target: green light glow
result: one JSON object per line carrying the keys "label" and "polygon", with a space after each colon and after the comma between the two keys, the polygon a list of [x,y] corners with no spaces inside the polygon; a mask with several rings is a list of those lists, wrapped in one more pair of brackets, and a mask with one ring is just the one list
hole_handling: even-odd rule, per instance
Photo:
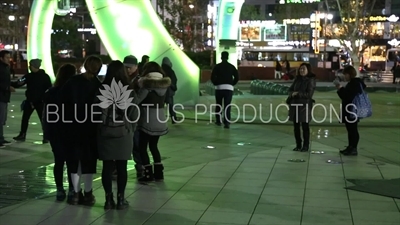
{"label": "green light glow", "polygon": [[[111,58],[121,60],[127,55],[134,55],[139,58],[143,55],[149,55],[152,61],[156,61],[160,64],[163,57],[169,57],[174,65],[174,69],[178,78],[178,91],[175,97],[175,102],[185,105],[193,105],[197,103],[199,96],[199,79],[200,71],[197,65],[189,59],[183,51],[181,51],[164,27],[153,8],[150,1],[146,0],[127,0],[123,1],[111,0],[86,0],[89,11],[98,33]],[[51,77],[53,81],[55,79],[53,70],[51,54],[51,30],[55,12],[53,0],[35,0],[32,5],[29,22],[28,31],[28,46],[27,50],[28,60],[35,58],[40,58],[43,60],[42,67]]]}
{"label": "green light glow", "polygon": [[150,60],[160,63],[163,57],[169,57],[174,65],[173,67],[178,78],[178,91],[174,102],[186,105],[192,105],[196,104],[199,96],[199,79],[200,71],[197,65],[193,62],[186,55],[176,44],[164,27],[149,0],[127,0],[123,1],[109,0],[86,0],[89,11],[94,24],[101,39],[111,58],[121,60],[126,56],[132,54],[140,59],[142,55],[150,55]]}
{"label": "green light glow", "polygon": [[42,59],[42,67],[49,75],[53,83],[55,79],[53,68],[51,54],[51,34],[52,24],[54,17],[54,9],[52,0],[35,0],[32,5],[29,20],[28,28],[27,51],[27,55],[28,61],[35,58],[39,58]]}
{"label": "green light glow", "polygon": [[218,13],[217,35],[216,46],[216,62],[218,63],[221,61],[220,54],[222,51],[226,51],[230,53],[229,60],[230,63],[236,66],[237,64],[238,57],[235,46],[232,46],[228,49],[224,49],[224,47],[219,45],[219,40],[233,40],[237,41],[237,33],[239,26],[239,22],[240,12],[243,4],[245,0],[220,0],[220,3]]}

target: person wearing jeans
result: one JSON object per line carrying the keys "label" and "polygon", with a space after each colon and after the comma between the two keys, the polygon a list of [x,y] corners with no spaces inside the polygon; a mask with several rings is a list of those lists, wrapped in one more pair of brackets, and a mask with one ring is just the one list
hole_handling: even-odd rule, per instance
{"label": "person wearing jeans", "polygon": [[[157,181],[161,181],[165,178],[163,172],[164,168],[161,159],[161,155],[158,146],[158,142],[161,136],[168,133],[167,121],[164,109],[165,101],[167,90],[171,84],[171,79],[163,74],[163,71],[160,66],[155,62],[148,62],[143,69],[143,73],[144,75],[138,82],[140,89],[138,92],[135,103],[140,107],[140,116],[137,128],[139,131],[140,142],[139,143],[139,147],[142,163],[144,167],[144,176],[138,180],[141,182],[147,182],[155,180]],[[154,169],[154,174],[147,150],[148,146],[153,157]]]}
{"label": "person wearing jeans", "polygon": [[[310,140],[310,132],[309,123],[312,119],[312,114],[313,96],[315,88],[315,75],[312,73],[310,64],[304,63],[299,67],[297,76],[292,84],[289,89],[289,94],[287,102],[289,105],[289,120],[293,122],[294,128],[294,134],[296,143],[296,147],[292,151],[297,151],[306,152],[309,150]],[[301,137],[301,129],[303,132],[303,140]]]}
{"label": "person wearing jeans", "polygon": [[334,84],[336,86],[338,95],[342,101],[341,122],[345,124],[348,135],[348,146],[344,149],[339,152],[344,155],[354,156],[358,155],[357,147],[360,137],[358,131],[358,127],[359,119],[354,117],[353,112],[353,100],[357,95],[362,93],[366,86],[362,80],[362,79],[355,77],[357,76],[357,72],[355,68],[351,66],[347,66],[343,69],[343,73],[346,81],[348,81],[347,85],[343,88],[338,81],[335,81]]}
{"label": "person wearing jeans", "polygon": [[[218,64],[213,68],[211,76],[211,81],[215,87],[216,110],[215,115],[216,113],[216,125],[220,126],[224,122],[224,128],[229,128],[231,119],[231,109],[230,105],[233,97],[234,85],[236,85],[239,79],[238,71],[235,66],[228,62],[229,56],[228,52],[225,51],[221,53],[221,58],[222,62]],[[224,109],[222,111],[222,105]],[[222,115],[223,117],[223,122],[222,119]]]}

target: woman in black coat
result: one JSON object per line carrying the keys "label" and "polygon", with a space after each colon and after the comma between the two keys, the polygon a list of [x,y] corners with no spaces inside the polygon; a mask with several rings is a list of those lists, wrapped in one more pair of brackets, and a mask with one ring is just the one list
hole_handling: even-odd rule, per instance
{"label": "woman in black coat", "polygon": [[[44,111],[42,120],[43,125],[44,135],[49,139],[53,154],[54,158],[54,162],[53,173],[57,189],[56,200],[59,201],[64,201],[66,197],[66,191],[64,190],[63,179],[65,159],[65,151],[64,147],[61,143],[61,134],[58,128],[57,123],[59,119],[58,115],[54,115],[53,112],[60,108],[58,96],[60,91],[63,86],[72,76],[76,75],[77,70],[75,66],[71,64],[65,64],[59,68],[54,85],[53,87],[48,90],[45,94],[44,99]],[[68,202],[72,196],[74,188],[72,184],[70,171],[67,168],[68,184],[69,182]],[[47,113],[49,108],[50,114]]]}
{"label": "woman in black coat", "polygon": [[348,134],[348,145],[346,149],[340,151],[341,154],[346,155],[358,155],[357,148],[359,140],[358,125],[359,119],[354,116],[353,109],[353,100],[357,95],[362,93],[366,86],[362,80],[362,79],[356,77],[357,73],[356,69],[352,66],[347,66],[343,69],[343,73],[346,81],[348,81],[347,85],[343,88],[338,81],[333,82],[338,90],[337,92],[342,101],[341,122],[345,124]]}
{"label": "woman in black coat", "polygon": [[167,91],[167,93],[165,99],[166,104],[168,104],[169,114],[171,118],[173,124],[175,124],[177,120],[176,115],[176,113],[174,109],[174,97],[175,93],[177,90],[177,78],[175,73],[173,69],[172,68],[173,64],[172,63],[168,57],[164,57],[162,61],[162,68],[168,78],[169,77],[171,80],[171,84]]}
{"label": "woman in black coat", "polygon": [[[93,107],[96,95],[101,84],[97,76],[102,66],[102,60],[95,56],[89,56],[84,63],[85,73],[74,76],[64,85],[60,92],[60,101],[63,106],[62,113],[62,117],[60,116],[63,120],[61,128],[62,134],[62,143],[65,147],[66,151],[67,166],[71,173],[71,178],[74,188],[74,195],[70,203],[74,205],[81,204],[92,206],[95,202],[95,198],[92,193],[92,186],[93,176],[96,172],[97,160],[97,125],[93,119]],[[83,180],[85,192],[84,195],[80,186],[81,180]]]}
{"label": "woman in black coat", "polygon": [[[289,94],[287,102],[289,105],[289,120],[293,121],[294,127],[294,133],[296,142],[296,146],[292,151],[299,151],[306,152],[309,150],[310,138],[310,132],[309,123],[312,119],[312,115],[313,99],[312,99],[314,92],[316,84],[315,83],[315,75],[312,73],[310,64],[306,63],[302,63],[299,68],[297,76],[292,84],[289,89]],[[303,139],[302,141],[300,127],[302,127],[303,135]]]}

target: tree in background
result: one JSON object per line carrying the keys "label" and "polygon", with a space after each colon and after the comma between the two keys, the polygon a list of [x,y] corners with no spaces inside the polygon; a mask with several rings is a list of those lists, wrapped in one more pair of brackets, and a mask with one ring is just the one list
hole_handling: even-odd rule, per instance
{"label": "tree in background", "polygon": [[[84,45],[81,35],[78,31],[79,25],[73,20],[67,17],[55,16],[52,27],[53,31],[51,38],[51,45],[52,55],[56,57],[58,50],[69,50],[78,51],[78,50],[82,51],[83,43]],[[76,53],[77,55],[81,55],[77,52]]]}
{"label": "tree in background", "polygon": [[159,0],[158,3],[158,13],[160,17],[163,22],[165,27],[178,44],[182,46],[184,50],[193,50],[195,47],[198,48],[204,45],[202,42],[203,39],[201,30],[202,28],[200,22],[206,23],[206,20],[201,20],[206,17],[204,12],[207,12],[207,6],[209,2],[208,0]]}
{"label": "tree in background", "polygon": [[253,5],[251,5],[244,3],[241,10],[240,16],[240,20],[243,21],[250,20],[248,21],[255,20],[265,20],[265,19],[261,14],[259,8]]}
{"label": "tree in background", "polygon": [[0,4],[0,26],[1,24],[0,33],[0,43],[7,44],[11,44],[14,46],[19,43],[19,49],[13,49],[13,59],[16,63],[17,68],[20,68],[20,61],[24,59],[20,56],[19,50],[26,39],[27,35],[27,28],[29,16],[30,8],[30,0],[7,0],[9,1]]}
{"label": "tree in background", "polygon": [[[310,18],[310,16],[317,8],[316,4],[311,3],[309,4],[280,4],[275,7],[275,19],[277,23],[282,24],[285,19],[291,19]],[[308,39],[310,29],[310,25],[294,24],[288,25],[289,32],[287,32],[291,34],[290,40],[297,41],[303,40],[306,35]]]}
{"label": "tree in background", "polygon": [[[337,39],[349,54],[351,58],[353,66],[357,69],[360,65],[360,59],[365,49],[369,47],[372,41],[371,22],[367,18],[372,14],[376,1],[377,0],[325,0],[325,5],[328,12],[333,9],[339,13],[341,18],[340,22],[331,25],[329,34],[333,39]],[[364,41],[364,43],[359,43],[360,39]]]}

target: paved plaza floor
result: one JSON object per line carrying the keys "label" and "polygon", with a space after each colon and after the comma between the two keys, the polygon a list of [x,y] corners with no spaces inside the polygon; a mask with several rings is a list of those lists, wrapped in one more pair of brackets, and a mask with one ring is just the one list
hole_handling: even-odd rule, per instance
{"label": "paved plaza floor", "polygon": [[[34,114],[31,119],[27,141],[23,143],[17,143],[0,150],[0,221],[0,225],[32,225],[36,224],[79,225],[143,224],[150,225],[222,225],[226,224],[281,225],[394,225],[400,224],[400,199],[396,199],[349,190],[344,188],[353,185],[345,179],[383,179],[400,178],[400,126],[370,127],[360,127],[361,138],[358,157],[343,157],[338,154],[338,149],[346,145],[347,137],[344,127],[340,125],[315,124],[311,126],[312,139],[311,151],[323,151],[325,154],[314,154],[293,152],[294,142],[291,125],[257,124],[232,124],[231,129],[224,129],[204,121],[186,120],[183,124],[170,125],[170,133],[160,139],[160,150],[164,159],[165,169],[165,181],[146,185],[136,184],[132,163],[130,163],[129,179],[126,192],[130,207],[123,211],[103,211],[104,195],[100,178],[101,161],[94,183],[97,201],[94,207],[74,206],[55,202],[54,187],[52,171],[52,153],[49,145],[40,145],[40,122]],[[8,122],[5,132],[9,140],[19,132],[21,114],[19,105],[23,98],[22,90],[17,91],[10,104]]]}

